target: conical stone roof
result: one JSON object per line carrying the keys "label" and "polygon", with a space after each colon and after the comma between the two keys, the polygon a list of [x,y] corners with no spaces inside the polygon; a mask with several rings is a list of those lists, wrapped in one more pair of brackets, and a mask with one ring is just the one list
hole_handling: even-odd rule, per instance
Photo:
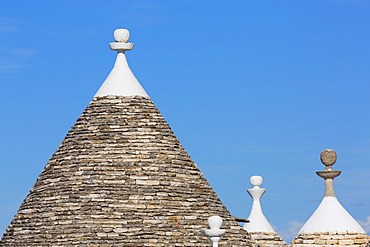
{"label": "conical stone roof", "polygon": [[82,114],[44,168],[29,194],[23,202],[0,242],[0,246],[210,246],[211,242],[201,228],[208,228],[207,219],[213,215],[220,215],[224,222],[222,227],[227,233],[221,237],[220,246],[250,246],[250,238],[247,232],[242,229],[219,199],[198,168],[179,142],[171,129],[149,97],[140,95],[127,96],[113,95],[106,95],[99,97],[95,97]]}

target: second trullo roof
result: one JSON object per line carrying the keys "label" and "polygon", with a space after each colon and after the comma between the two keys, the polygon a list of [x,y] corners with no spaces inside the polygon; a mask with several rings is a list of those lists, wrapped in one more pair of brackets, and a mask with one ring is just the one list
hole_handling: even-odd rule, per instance
{"label": "second trullo roof", "polygon": [[328,232],[341,233],[366,233],[354,218],[353,218],[339,202],[335,195],[333,181],[335,177],[339,176],[341,172],[332,170],[332,166],[336,161],[336,151],[329,149],[325,149],[320,156],[322,162],[326,167],[325,171],[316,172],[318,176],[324,178],[325,182],[325,192],[324,197],[318,207],[299,232],[299,234],[304,234]]}
{"label": "second trullo roof", "polygon": [[[250,237],[232,217],[182,146],[158,110],[129,70],[124,54],[125,50],[132,49],[132,44],[126,42],[127,31],[118,31],[115,43],[111,44],[111,48],[118,51],[117,62],[112,72],[98,92],[96,96],[82,114],[51,158],[38,178],[33,188],[23,202],[0,242],[1,246],[210,246],[210,240],[200,228],[208,228],[207,221],[209,216],[218,215],[222,217],[224,222],[222,228],[227,230],[220,242],[220,246],[250,246]],[[122,86],[115,79],[127,85]]]}

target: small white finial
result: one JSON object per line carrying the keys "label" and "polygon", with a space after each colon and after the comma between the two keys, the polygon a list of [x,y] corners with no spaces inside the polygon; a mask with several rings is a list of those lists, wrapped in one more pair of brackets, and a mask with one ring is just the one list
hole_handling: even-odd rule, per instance
{"label": "small white finial", "polygon": [[212,216],[208,218],[208,222],[209,226],[211,229],[203,229],[203,230],[207,236],[209,236],[213,244],[213,247],[218,247],[218,243],[220,239],[220,235],[221,237],[227,231],[224,229],[220,229],[220,228],[222,224],[222,218],[219,216]]}
{"label": "small white finial", "polygon": [[249,232],[269,232],[274,233],[274,231],[272,227],[264,215],[262,209],[260,201],[260,199],[263,195],[265,193],[266,189],[258,187],[263,184],[263,178],[260,176],[251,176],[250,179],[250,184],[255,187],[251,189],[247,189],[248,194],[253,198],[252,208],[248,219],[251,223],[245,223],[243,227],[243,228]]}
{"label": "small white finial", "polygon": [[128,41],[130,37],[130,34],[128,30],[126,29],[116,29],[114,32],[114,36],[115,42],[109,44],[111,49],[123,53],[128,50],[132,50],[134,45],[133,43],[129,43]]}
{"label": "small white finial", "polygon": [[261,176],[257,176],[257,175],[255,176],[251,176],[250,179],[250,184],[255,187],[257,187],[261,186],[263,182],[263,178]]}
{"label": "small white finial", "polygon": [[222,218],[219,216],[212,216],[208,218],[208,223],[210,228],[213,229],[219,229],[221,227],[222,223]]}
{"label": "small white finial", "polygon": [[127,43],[130,37],[130,34],[128,30],[126,29],[116,29],[114,32],[114,38],[116,42],[125,43]]}

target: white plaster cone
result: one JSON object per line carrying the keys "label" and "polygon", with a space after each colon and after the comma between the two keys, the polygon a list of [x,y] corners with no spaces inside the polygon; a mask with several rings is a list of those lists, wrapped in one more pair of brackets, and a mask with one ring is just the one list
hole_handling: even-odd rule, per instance
{"label": "white plaster cone", "polygon": [[267,190],[259,187],[262,183],[263,180],[261,176],[252,176],[250,179],[251,185],[255,187],[251,189],[248,189],[247,191],[253,199],[252,208],[249,216],[248,219],[250,222],[244,224],[243,228],[249,232],[264,232],[275,233],[271,225],[266,218],[263,213],[260,201],[260,199],[265,192]]}
{"label": "white plaster cone", "polygon": [[335,151],[330,149],[326,149],[320,153],[321,162],[326,166],[325,171],[317,171],[317,175],[325,179],[325,192],[324,197],[316,210],[304,225],[299,232],[299,234],[305,234],[326,232],[333,233],[366,233],[357,222],[345,209],[336,198],[334,190],[333,179],[342,173],[339,171],[333,171],[332,166],[336,161],[337,157]]}
{"label": "white plaster cone", "polygon": [[125,54],[121,52],[118,52],[115,64],[112,70],[98,91],[95,95],[95,97],[107,96],[107,95],[130,96],[139,95],[149,97],[134,75],[128,65]]}
{"label": "white plaster cone", "polygon": [[[134,96],[136,95],[148,97],[147,93],[145,91],[130,69],[126,59],[125,51],[130,50],[134,47],[132,43],[127,43],[129,36],[128,30],[124,29],[117,29],[114,34],[116,43],[110,43],[111,50],[115,50],[118,52],[117,56],[116,61],[112,70],[102,85],[97,92],[94,97],[98,97],[110,95],[123,96]],[[124,37],[125,39],[121,38]]]}
{"label": "white plaster cone", "polygon": [[339,202],[336,197],[328,196],[324,197],[317,209],[305,224],[299,232],[299,234],[303,233],[307,234],[312,233],[328,232],[343,233],[349,232],[354,233],[366,233],[363,229],[357,222],[345,209]]}

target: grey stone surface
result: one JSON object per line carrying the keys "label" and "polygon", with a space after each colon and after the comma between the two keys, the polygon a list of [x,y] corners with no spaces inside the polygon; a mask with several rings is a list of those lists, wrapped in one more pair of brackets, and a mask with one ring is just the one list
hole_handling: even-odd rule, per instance
{"label": "grey stone surface", "polygon": [[350,247],[354,246],[361,247],[365,247],[369,246],[370,241],[370,237],[363,233],[350,233],[352,232],[336,233],[324,232],[322,233],[304,234],[300,234],[291,242],[291,247],[307,247],[330,246],[343,246]]}
{"label": "grey stone surface", "polygon": [[200,228],[207,228],[207,220],[209,216],[218,215],[223,218],[223,227],[227,233],[221,237],[220,246],[251,246],[250,236],[242,229],[219,199],[207,181],[177,139],[173,132],[149,98],[140,96],[130,97],[104,96],[93,100],[77,121],[42,171],[29,195],[25,199],[0,242],[0,246],[210,246],[210,241]]}
{"label": "grey stone surface", "polygon": [[335,163],[337,159],[337,155],[335,151],[331,149],[326,149],[322,151],[320,155],[320,159],[321,161],[324,165],[330,167],[327,169],[331,170],[331,166]]}
{"label": "grey stone surface", "polygon": [[276,233],[272,232],[252,232],[254,233],[250,233],[252,238],[258,246],[265,247],[282,247],[286,246],[286,242],[282,240],[280,236]]}

